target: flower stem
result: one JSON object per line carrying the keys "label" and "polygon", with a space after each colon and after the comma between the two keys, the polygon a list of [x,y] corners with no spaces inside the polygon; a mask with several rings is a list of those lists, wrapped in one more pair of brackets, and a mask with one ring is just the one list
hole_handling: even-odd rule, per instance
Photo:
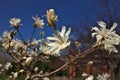
{"label": "flower stem", "polygon": [[31,41],[29,42],[31,42],[35,33],[36,29],[36,26],[35,28],[34,26],[33,31],[29,40]]}
{"label": "flower stem", "polygon": [[18,28],[16,29],[21,39],[25,44],[26,42],[23,37],[21,33]]}

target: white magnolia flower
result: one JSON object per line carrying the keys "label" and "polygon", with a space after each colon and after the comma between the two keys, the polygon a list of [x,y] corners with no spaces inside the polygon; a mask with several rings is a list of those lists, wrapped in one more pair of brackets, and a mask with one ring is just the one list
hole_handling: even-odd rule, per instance
{"label": "white magnolia flower", "polygon": [[7,40],[11,40],[12,39],[11,34],[10,32],[6,31],[4,31],[2,37]]}
{"label": "white magnolia flower", "polygon": [[37,16],[36,17],[32,17],[35,22],[34,21],[34,26],[39,28],[43,28],[44,24],[44,21]]}
{"label": "white magnolia flower", "polygon": [[49,9],[48,11],[47,9],[46,15],[49,27],[50,26],[54,26],[56,20],[57,21],[58,20],[58,16],[56,15],[55,14],[54,9]]}
{"label": "white magnolia flower", "polygon": [[9,44],[12,39],[11,34],[11,32],[5,31],[4,31],[1,39],[2,45],[6,51],[7,50],[8,50],[10,46]]}
{"label": "white magnolia flower", "polygon": [[104,49],[109,51],[110,54],[112,51],[117,53],[118,52],[114,45],[119,45],[120,41],[120,36],[116,34],[117,33],[113,30],[116,28],[117,24],[118,23],[114,23],[112,27],[110,29],[106,29],[106,23],[102,22],[104,21],[99,21],[98,24],[101,28],[99,30],[97,27],[93,27],[92,30],[96,32],[92,33],[92,37],[96,37],[97,41],[98,46],[99,45],[101,45],[99,44],[104,45]]}
{"label": "white magnolia flower", "polygon": [[[95,76],[91,75],[88,77],[84,79],[87,80],[93,80],[95,78],[93,77]],[[103,80],[104,80],[104,79],[103,78]]]}
{"label": "white magnolia flower", "polygon": [[109,74],[105,73],[103,74],[98,74],[97,79],[98,80],[109,80],[107,79],[111,76]]}
{"label": "white magnolia flower", "polygon": [[53,36],[49,37],[47,37],[47,40],[49,41],[45,42],[45,44],[41,46],[40,50],[45,54],[57,55],[61,55],[59,54],[60,52],[60,50],[62,50],[69,46],[70,44],[69,37],[70,31],[71,33],[71,28],[69,28],[69,29],[66,33],[66,28],[67,27],[63,26],[61,32],[57,31],[56,32]]}
{"label": "white magnolia flower", "polygon": [[14,28],[18,28],[20,25],[21,19],[19,18],[11,18],[9,22],[10,22],[11,26],[16,27]]}

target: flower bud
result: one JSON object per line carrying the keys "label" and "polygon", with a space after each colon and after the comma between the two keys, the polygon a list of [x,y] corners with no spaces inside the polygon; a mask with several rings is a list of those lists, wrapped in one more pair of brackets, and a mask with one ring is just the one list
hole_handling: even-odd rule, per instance
{"label": "flower bud", "polygon": [[38,67],[35,67],[34,70],[36,72],[39,70]]}
{"label": "flower bud", "polygon": [[55,27],[55,21],[59,20],[58,19],[58,17],[59,16],[55,15],[54,9],[49,9],[48,11],[47,9],[46,15],[49,27],[50,26]]}
{"label": "flower bud", "polygon": [[18,72],[15,72],[13,75],[13,76],[15,80],[18,76]]}
{"label": "flower bud", "polygon": [[29,65],[33,59],[33,57],[28,57],[25,62],[26,65]]}
{"label": "flower bud", "polygon": [[23,69],[22,69],[18,72],[23,73],[26,71]]}

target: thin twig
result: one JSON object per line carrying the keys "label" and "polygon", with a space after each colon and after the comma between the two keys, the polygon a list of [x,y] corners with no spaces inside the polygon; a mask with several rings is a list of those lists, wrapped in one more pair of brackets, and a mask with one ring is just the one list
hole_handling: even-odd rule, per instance
{"label": "thin twig", "polygon": [[33,74],[32,79],[36,77],[44,77],[49,76],[59,71],[64,68],[69,64],[67,63],[66,63],[59,68],[49,73],[43,74],[44,75],[38,74],[34,75]]}
{"label": "thin twig", "polygon": [[11,53],[8,54],[16,61],[19,62],[20,61],[16,56]]}
{"label": "thin twig", "polygon": [[96,50],[100,48],[98,47],[92,47],[90,48],[89,48],[83,52],[79,54],[79,58],[83,58],[87,55],[92,53],[91,52],[95,51]]}
{"label": "thin twig", "polygon": [[20,37],[25,44],[26,42],[23,37],[18,28],[16,29]]}

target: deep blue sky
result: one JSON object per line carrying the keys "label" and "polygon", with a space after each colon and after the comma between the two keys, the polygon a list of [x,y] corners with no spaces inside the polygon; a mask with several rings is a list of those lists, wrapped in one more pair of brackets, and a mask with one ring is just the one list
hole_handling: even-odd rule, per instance
{"label": "deep blue sky", "polygon": [[[33,16],[37,15],[41,17],[41,16],[45,15],[46,11],[47,10],[51,8],[55,9],[55,11],[58,16],[59,21],[57,23],[59,28],[63,25],[67,26],[70,25],[76,25],[80,23],[81,19],[82,17],[83,19],[83,15],[87,13],[89,16],[90,17],[94,17],[95,24],[97,21],[95,13],[95,9],[98,7],[95,8],[94,3],[95,5],[94,0],[0,0],[0,35],[1,35],[3,31],[8,29],[8,30],[12,29],[9,24],[9,19],[15,17],[21,18],[22,20],[21,24],[22,23],[23,24],[21,28],[20,27],[21,32],[25,35],[25,39],[26,38],[30,35],[33,28],[32,24],[33,24],[32,16]],[[46,35],[52,34],[51,31],[53,30],[46,25],[44,30],[47,32]]]}

